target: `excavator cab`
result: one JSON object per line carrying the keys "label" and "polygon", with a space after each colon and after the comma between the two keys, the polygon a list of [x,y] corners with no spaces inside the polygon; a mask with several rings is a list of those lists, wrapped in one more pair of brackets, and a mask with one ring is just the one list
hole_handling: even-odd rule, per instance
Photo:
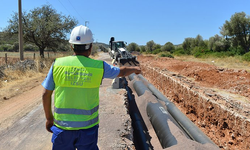
{"label": "excavator cab", "polygon": [[114,37],[111,37],[110,42],[109,40],[110,51],[109,53],[112,59],[115,59],[115,61],[123,65],[126,63],[128,63],[133,62],[135,65],[138,64],[140,63],[136,60],[136,56],[132,56],[126,49],[126,43],[123,41],[115,41]]}

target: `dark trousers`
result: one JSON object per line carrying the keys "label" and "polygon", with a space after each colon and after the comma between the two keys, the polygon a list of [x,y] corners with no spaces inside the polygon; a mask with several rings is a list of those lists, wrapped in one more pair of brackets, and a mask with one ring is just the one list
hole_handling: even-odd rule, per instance
{"label": "dark trousers", "polygon": [[51,127],[52,132],[53,130],[52,140],[51,140],[53,144],[53,150],[76,150],[77,147],[77,150],[99,150],[97,145],[98,133],[98,128],[99,126],[98,125],[89,129],[73,130],[63,130],[55,126]]}

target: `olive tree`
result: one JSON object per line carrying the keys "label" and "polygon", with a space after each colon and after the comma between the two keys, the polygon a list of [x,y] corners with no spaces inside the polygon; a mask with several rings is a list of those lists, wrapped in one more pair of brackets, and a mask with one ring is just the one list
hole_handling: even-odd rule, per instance
{"label": "olive tree", "polygon": [[165,44],[165,45],[161,47],[161,51],[166,51],[170,52],[174,50],[175,48],[176,47],[172,44],[174,43],[168,42],[166,43]]}
{"label": "olive tree", "polygon": [[240,46],[245,49],[245,53],[249,52],[250,44],[250,16],[248,16],[243,12],[239,12],[241,13],[235,13],[235,14],[231,16],[230,21],[226,20],[224,24],[220,29],[221,29],[221,34],[227,38],[231,39],[232,43],[234,47]]}
{"label": "olive tree", "polygon": [[146,46],[142,45],[143,46],[139,46],[141,54],[143,52],[146,52]]}
{"label": "olive tree", "polygon": [[185,53],[190,54],[191,48],[192,48],[192,44],[194,40],[194,38],[185,38],[184,42],[182,44],[183,50],[184,48]]}
{"label": "olive tree", "polygon": [[140,49],[138,45],[139,44],[137,44],[133,42],[131,43],[127,46],[127,50],[131,52],[134,51],[140,51]]}
{"label": "olive tree", "polygon": [[[70,32],[77,23],[77,21],[69,16],[65,16],[58,13],[49,5],[45,5],[40,8],[39,7],[35,8],[28,13],[24,12],[22,16],[23,30],[23,36],[24,42],[31,43],[35,44],[39,49],[41,58],[44,58],[44,52],[45,48],[56,49],[57,49],[60,44],[64,42],[66,38],[66,34]],[[18,34],[18,13],[14,13],[14,14],[10,20],[9,19],[9,24],[5,30],[7,32],[11,35]]]}
{"label": "olive tree", "polygon": [[225,40],[222,38],[224,37],[222,37],[217,34],[213,37],[210,37],[209,39],[208,48],[213,51],[216,52],[225,51],[227,50],[227,46]]}
{"label": "olive tree", "polygon": [[146,49],[147,51],[153,53],[151,52],[155,49],[153,49],[156,44],[155,43],[152,39],[150,42],[149,40],[146,44]]}

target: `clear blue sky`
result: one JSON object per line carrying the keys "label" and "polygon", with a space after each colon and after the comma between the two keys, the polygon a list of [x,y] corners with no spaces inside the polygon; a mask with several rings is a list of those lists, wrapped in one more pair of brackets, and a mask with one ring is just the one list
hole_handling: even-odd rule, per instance
{"label": "clear blue sky", "polygon": [[[79,23],[84,25],[86,20],[88,21],[87,26],[91,29],[94,34],[94,39],[99,42],[108,43],[111,36],[114,36],[116,40],[122,40],[127,41],[128,44],[134,42],[140,45],[146,45],[147,41],[154,40],[155,43],[163,45],[167,42],[171,42],[174,44],[181,44],[185,38],[190,37],[195,38],[199,33],[204,39],[208,39],[216,34],[220,35],[220,31],[219,27],[223,26],[226,20],[230,20],[230,17],[237,12],[241,12],[243,11],[248,15],[250,15],[250,0],[128,0],[124,1],[120,0],[22,0],[22,10],[28,12],[36,7],[40,7],[45,4],[49,4],[60,13],[64,15],[69,15],[77,19]],[[0,0],[0,30],[4,29],[8,24],[8,20],[13,16],[14,12],[18,12],[18,0]]]}

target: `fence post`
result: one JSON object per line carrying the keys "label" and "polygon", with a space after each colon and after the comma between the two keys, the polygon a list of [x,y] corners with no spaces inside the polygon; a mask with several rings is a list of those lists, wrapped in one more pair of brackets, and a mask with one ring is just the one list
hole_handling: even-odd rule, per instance
{"label": "fence post", "polygon": [[36,59],[37,67],[37,71],[40,72],[40,63],[39,58],[37,61]]}
{"label": "fence post", "polygon": [[49,51],[48,53],[48,59],[49,57]]}
{"label": "fence post", "polygon": [[35,61],[35,54],[34,52],[33,58]]}
{"label": "fence post", "polygon": [[5,53],[5,62],[7,65],[7,53]]}

